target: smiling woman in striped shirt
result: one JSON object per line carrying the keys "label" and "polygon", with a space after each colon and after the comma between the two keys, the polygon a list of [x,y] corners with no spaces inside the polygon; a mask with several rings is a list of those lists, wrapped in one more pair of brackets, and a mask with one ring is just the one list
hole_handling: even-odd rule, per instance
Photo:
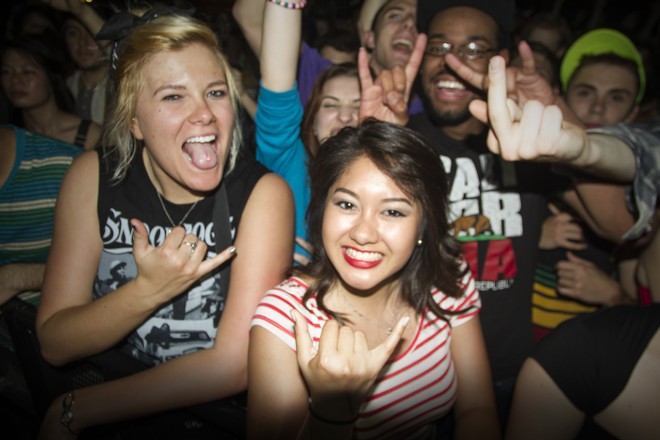
{"label": "smiling woman in striped shirt", "polygon": [[472,277],[450,235],[447,220],[447,179],[439,159],[416,134],[404,127],[369,120],[355,128],[347,127],[324,143],[309,167],[312,193],[307,220],[315,252],[308,266],[296,268],[293,276],[267,293],[253,317],[248,368],[248,437],[253,438],[360,438],[435,438],[436,422],[454,407],[455,433],[460,438],[496,438],[500,436],[487,358],[478,317],[481,302]]}

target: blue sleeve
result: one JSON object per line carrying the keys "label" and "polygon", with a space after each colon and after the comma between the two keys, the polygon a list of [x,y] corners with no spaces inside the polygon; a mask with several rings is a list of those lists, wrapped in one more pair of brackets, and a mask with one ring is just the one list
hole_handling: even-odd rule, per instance
{"label": "blue sleeve", "polygon": [[[294,195],[295,205],[296,236],[308,239],[305,223],[305,215],[310,196],[310,191],[307,176],[307,154],[300,137],[300,127],[303,113],[296,87],[284,92],[274,92],[260,85],[257,110],[255,117],[256,133],[257,159],[264,165],[284,178],[289,185]],[[307,253],[296,245],[296,252],[307,256]]]}

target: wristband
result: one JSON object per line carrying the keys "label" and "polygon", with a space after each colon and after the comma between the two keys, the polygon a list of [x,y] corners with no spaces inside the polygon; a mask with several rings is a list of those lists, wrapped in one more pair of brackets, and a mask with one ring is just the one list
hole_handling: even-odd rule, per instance
{"label": "wristband", "polygon": [[279,6],[283,7],[287,9],[302,9],[306,6],[307,0],[302,0],[298,3],[292,3],[280,0],[267,0],[267,1]]}

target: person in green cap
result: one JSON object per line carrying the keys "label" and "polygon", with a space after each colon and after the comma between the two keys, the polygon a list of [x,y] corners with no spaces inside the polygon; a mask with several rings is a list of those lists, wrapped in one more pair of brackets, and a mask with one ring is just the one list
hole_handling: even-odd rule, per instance
{"label": "person in green cap", "polygon": [[[544,337],[562,323],[577,316],[594,312],[602,307],[634,303],[638,300],[634,278],[637,250],[628,250],[609,239],[599,238],[597,229],[566,205],[566,201],[577,194],[569,185],[560,200],[552,200],[544,222],[539,245],[541,249],[535,272],[535,280],[532,299],[532,318],[537,339]],[[639,103],[644,95],[645,75],[641,57],[635,46],[624,34],[612,29],[600,28],[582,35],[567,50],[560,67],[560,79],[566,104],[585,128],[595,128],[633,121],[639,112]],[[600,186],[604,200],[611,195]],[[594,189],[600,184],[591,182]],[[623,194],[622,186],[616,192]]]}
{"label": "person in green cap", "polygon": [[592,128],[624,122],[633,122],[639,111],[639,106],[644,94],[646,78],[641,55],[630,39],[620,32],[606,28],[600,28],[589,32],[577,39],[568,49],[562,61],[560,69],[560,78],[568,105],[587,128]]}

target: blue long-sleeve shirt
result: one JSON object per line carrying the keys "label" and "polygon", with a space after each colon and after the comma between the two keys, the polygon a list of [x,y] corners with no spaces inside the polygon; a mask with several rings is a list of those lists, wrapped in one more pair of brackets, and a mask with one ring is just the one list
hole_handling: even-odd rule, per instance
{"label": "blue long-sleeve shirt", "polygon": [[[305,214],[310,200],[310,190],[307,171],[308,155],[301,140],[300,135],[303,111],[296,86],[284,92],[275,92],[260,86],[257,111],[255,117],[256,129],[257,159],[264,165],[284,178],[289,185],[294,195],[295,207],[296,236],[308,240],[305,218]],[[307,256],[307,252],[296,244],[295,252]]]}

